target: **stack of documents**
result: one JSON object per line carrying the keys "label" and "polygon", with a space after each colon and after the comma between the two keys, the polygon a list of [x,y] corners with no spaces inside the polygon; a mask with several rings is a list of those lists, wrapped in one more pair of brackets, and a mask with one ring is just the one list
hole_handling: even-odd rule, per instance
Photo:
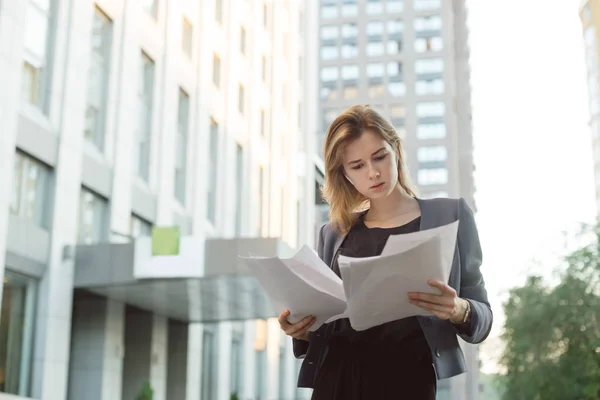
{"label": "stack of documents", "polygon": [[409,303],[407,292],[439,293],[427,284],[428,279],[448,282],[455,250],[459,220],[441,227],[413,233],[390,236],[380,256],[364,258],[337,257],[342,280],[308,247],[304,246],[291,258],[250,256],[242,257],[268,295],[276,312],[280,313],[287,308],[292,312],[287,321],[294,323],[309,315],[314,315],[317,320],[309,330],[314,331],[323,324],[342,318],[348,318],[352,327],[359,332],[381,324],[416,315],[428,315],[427,311]]}

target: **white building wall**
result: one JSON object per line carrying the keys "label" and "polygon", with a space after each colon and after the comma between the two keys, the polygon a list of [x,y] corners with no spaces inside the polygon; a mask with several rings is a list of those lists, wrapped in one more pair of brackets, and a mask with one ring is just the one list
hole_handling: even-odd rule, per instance
{"label": "white building wall", "polygon": [[[299,239],[297,221],[311,221],[314,193],[311,137],[297,138],[314,128],[311,96],[316,92],[305,72],[303,87],[298,84],[298,52],[312,50],[296,44],[299,40],[298,11],[305,7],[300,0],[286,2],[268,1],[268,28],[263,28],[263,4],[259,1],[223,0],[223,25],[215,22],[214,0],[191,2],[160,1],[157,20],[142,11],[140,2],[119,0],[77,1],[55,0],[48,117],[16,100],[21,98],[21,73],[27,2],[0,1],[0,74],[4,82],[0,105],[0,187],[11,188],[17,124],[20,113],[49,126],[58,139],[58,162],[53,172],[52,238],[47,271],[39,286],[32,380],[33,398],[48,400],[67,400],[70,354],[73,281],[73,261],[63,249],[76,244],[83,157],[90,157],[109,167],[113,174],[108,196],[110,241],[120,241],[129,233],[134,186],[156,196],[158,213],[149,222],[160,225],[174,224],[174,213],[190,217],[194,236],[234,236],[236,143],[244,147],[243,215],[242,236],[254,236],[258,230],[258,170],[263,165],[266,176],[262,205],[266,235],[280,236],[292,246],[313,242],[312,224],[302,224]],[[104,153],[99,152],[83,139],[90,58],[92,19],[96,5],[112,20],[110,71],[108,79]],[[90,345],[100,358],[96,370],[98,398],[116,400],[122,398],[125,314],[125,304],[109,300],[95,336],[100,343]],[[140,181],[132,172],[138,116],[137,86],[142,50],[155,61],[152,151],[149,184]],[[180,86],[190,95],[187,202],[181,206],[174,198],[175,137]],[[153,316],[150,375],[156,400],[167,399],[166,387],[168,327],[165,317]],[[219,122],[220,134],[218,209],[215,227],[206,221],[209,121],[211,115]],[[186,395],[189,400],[201,398],[202,324],[189,324]],[[218,400],[229,399],[231,324],[218,325],[217,375]],[[244,322],[241,399],[255,398],[254,321]],[[279,367],[280,337],[277,321],[271,320],[268,325],[268,398],[279,396]],[[0,275],[3,271],[11,190],[0,191]],[[193,25],[193,56],[187,57],[181,49],[181,23],[183,16]],[[291,397],[295,390],[296,370],[290,344],[286,348],[286,368],[290,376],[282,380]],[[221,57],[221,89],[217,89],[212,82],[213,53]],[[245,86],[245,115],[238,112],[238,83]],[[306,99],[303,131],[299,130],[298,99]],[[239,52],[240,27],[246,27],[246,56]],[[260,135],[260,109],[266,109],[266,135]],[[262,82],[262,54],[268,58],[268,81]],[[302,219],[296,215],[296,202],[301,201]],[[87,360],[93,352],[84,350],[80,359]],[[307,9],[304,20],[311,20]],[[302,141],[303,153],[297,152]],[[305,165],[298,168],[298,159]]]}

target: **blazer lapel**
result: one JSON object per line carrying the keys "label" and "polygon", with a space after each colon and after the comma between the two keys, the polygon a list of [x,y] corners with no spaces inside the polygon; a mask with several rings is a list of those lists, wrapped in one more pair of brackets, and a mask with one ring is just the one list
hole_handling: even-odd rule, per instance
{"label": "blazer lapel", "polygon": [[428,200],[426,200],[415,197],[419,205],[421,213],[420,228],[421,231],[437,227],[436,226],[434,216],[430,209]]}

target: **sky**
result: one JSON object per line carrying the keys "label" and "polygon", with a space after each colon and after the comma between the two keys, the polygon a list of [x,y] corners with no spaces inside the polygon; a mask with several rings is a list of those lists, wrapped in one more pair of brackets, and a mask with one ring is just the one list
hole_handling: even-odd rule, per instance
{"label": "sky", "polygon": [[473,131],[475,148],[477,221],[483,253],[483,273],[495,318],[491,335],[480,348],[483,373],[498,372],[497,361],[502,347],[499,339],[504,319],[502,307],[510,288],[522,284],[529,273],[539,273],[549,278],[558,263],[558,257],[563,251],[563,232],[574,228],[581,222],[592,222],[595,215],[595,194],[587,91],[583,36],[578,12],[579,2],[571,0],[501,0],[467,0],[469,12],[472,82]]}

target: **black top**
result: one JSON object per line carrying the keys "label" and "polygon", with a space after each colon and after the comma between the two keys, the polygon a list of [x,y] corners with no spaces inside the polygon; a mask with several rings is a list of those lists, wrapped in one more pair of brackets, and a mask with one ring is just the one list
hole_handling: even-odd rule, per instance
{"label": "black top", "polygon": [[[409,233],[419,231],[421,218],[419,217],[404,225],[392,228],[367,228],[362,219],[352,227],[334,258],[333,271],[341,278],[338,262],[339,253],[350,257],[371,257],[380,255],[389,236],[397,234]],[[334,326],[332,337],[338,339],[342,337],[350,342],[363,341],[383,340],[396,342],[402,340],[412,339],[419,340],[425,338],[417,318],[413,316],[383,324],[363,331],[356,331],[352,328],[348,319],[341,319],[333,322]]]}

